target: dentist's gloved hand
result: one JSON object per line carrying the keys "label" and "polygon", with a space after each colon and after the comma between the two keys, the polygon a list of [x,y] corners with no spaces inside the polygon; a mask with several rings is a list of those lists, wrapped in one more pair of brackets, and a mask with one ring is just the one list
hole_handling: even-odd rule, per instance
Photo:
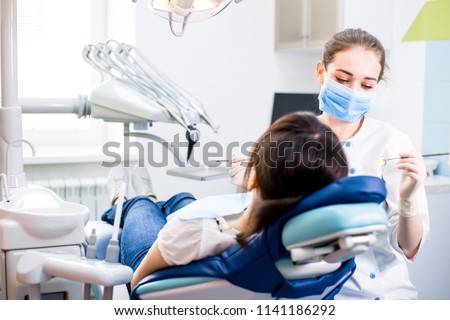
{"label": "dentist's gloved hand", "polygon": [[244,187],[244,179],[245,171],[246,167],[245,162],[248,158],[244,156],[240,155],[237,155],[233,154],[231,164],[231,168],[229,172],[230,182],[240,187]]}
{"label": "dentist's gloved hand", "polygon": [[426,170],[422,156],[414,150],[413,151],[401,153],[398,155],[402,158],[396,162],[396,166],[398,169],[403,171],[400,182],[400,192],[399,211],[400,215],[407,217],[413,216],[417,214],[417,207],[416,192],[423,183],[426,177]]}

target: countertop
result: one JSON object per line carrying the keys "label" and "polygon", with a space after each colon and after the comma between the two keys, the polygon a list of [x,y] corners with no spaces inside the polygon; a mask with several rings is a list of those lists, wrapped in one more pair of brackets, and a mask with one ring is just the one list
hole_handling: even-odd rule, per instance
{"label": "countertop", "polygon": [[448,176],[433,175],[427,177],[424,183],[425,189],[427,194],[449,193],[450,195],[450,177]]}

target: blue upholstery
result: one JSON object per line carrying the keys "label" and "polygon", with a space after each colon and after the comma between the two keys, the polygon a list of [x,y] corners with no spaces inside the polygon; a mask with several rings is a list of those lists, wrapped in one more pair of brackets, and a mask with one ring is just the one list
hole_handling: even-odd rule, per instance
{"label": "blue upholstery", "polygon": [[166,279],[193,277],[200,277],[204,279],[224,279],[235,285],[252,291],[269,293],[275,298],[299,298],[322,294],[329,286],[335,286],[333,290],[326,295],[325,299],[332,299],[355,270],[356,266],[353,258],[343,262],[340,268],[333,272],[312,278],[288,280],[284,278],[276,266],[276,262],[283,259],[289,258],[289,253],[282,242],[282,232],[285,225],[290,219],[304,212],[325,206],[354,203],[373,203],[378,204],[384,201],[386,196],[386,189],[383,181],[379,178],[367,176],[343,177],[302,200],[293,208],[287,212],[274,224],[262,232],[251,237],[246,248],[235,244],[218,255],[193,262],[188,265],[172,267],[156,272],[148,276],[141,281],[131,294],[131,299],[139,299],[141,294],[149,287],[155,287],[147,284]]}
{"label": "blue upholstery", "polygon": [[[282,241],[285,247],[287,248],[300,243],[307,243],[314,239],[322,238],[326,239],[327,235],[339,233],[344,230],[349,230],[363,228],[367,226],[382,225],[386,223],[386,215],[381,215],[379,210],[382,210],[378,204],[374,203],[362,203],[357,206],[353,204],[339,204],[316,208],[303,213],[292,218],[285,224],[282,234]],[[302,233],[298,232],[299,226],[301,226]]]}

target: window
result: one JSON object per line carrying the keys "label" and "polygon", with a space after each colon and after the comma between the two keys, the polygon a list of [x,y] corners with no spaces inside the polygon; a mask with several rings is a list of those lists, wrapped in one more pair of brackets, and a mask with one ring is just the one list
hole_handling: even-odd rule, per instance
{"label": "window", "polygon": [[[121,0],[17,0],[18,20],[18,84],[19,98],[75,98],[80,95],[88,95],[94,86],[101,81],[100,75],[82,59],[82,50],[86,44],[108,41],[111,32],[108,27],[115,20],[124,25],[124,29],[131,31],[128,36],[134,43],[134,4]],[[23,137],[31,141],[38,149],[54,149],[51,153],[55,154],[55,150],[60,150],[63,155],[65,147],[75,148],[79,146],[85,151],[91,147],[99,152],[106,141],[111,130],[117,130],[117,125],[113,126],[98,119],[84,118],[78,119],[75,114],[23,114]],[[116,8],[123,5],[129,7],[124,11]],[[120,20],[113,17],[119,11],[121,15]],[[129,42],[129,39],[120,38],[119,41]]]}

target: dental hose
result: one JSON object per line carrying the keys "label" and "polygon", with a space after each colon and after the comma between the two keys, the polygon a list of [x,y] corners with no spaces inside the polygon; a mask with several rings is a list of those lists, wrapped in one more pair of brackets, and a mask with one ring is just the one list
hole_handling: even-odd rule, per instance
{"label": "dental hose", "polygon": [[[117,200],[116,209],[114,223],[114,227],[112,237],[109,242],[106,253],[105,261],[111,263],[119,263],[119,256],[120,250],[118,236],[121,218],[124,198],[125,194],[126,184],[122,181],[119,195]],[[112,300],[113,296],[113,287],[104,287],[103,298],[105,300]]]}
{"label": "dental hose", "polygon": [[[86,252],[86,258],[89,259],[95,259],[97,258],[96,253],[96,243],[97,241],[96,230],[94,227],[91,231],[91,235],[90,235],[88,244]],[[92,285],[89,283],[85,283],[84,286],[84,290],[83,297],[84,295],[84,300],[90,300],[90,296]]]}
{"label": "dental hose", "polygon": [[125,194],[126,184],[122,181],[119,195],[117,201],[114,222],[114,226],[113,233],[107,248],[106,256],[105,261],[113,263],[119,263],[119,243],[118,236],[121,218],[124,198]]}

